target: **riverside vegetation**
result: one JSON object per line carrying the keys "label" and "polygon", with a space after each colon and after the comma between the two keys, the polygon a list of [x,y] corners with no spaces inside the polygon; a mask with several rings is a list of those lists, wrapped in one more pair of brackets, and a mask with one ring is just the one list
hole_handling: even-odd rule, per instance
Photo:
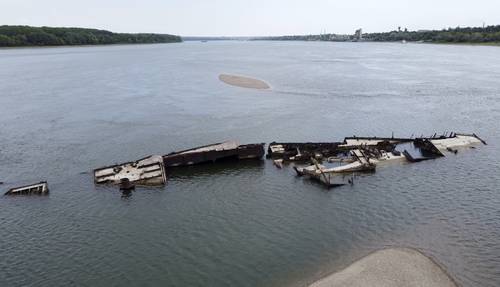
{"label": "riverside vegetation", "polygon": [[401,30],[399,27],[397,31],[381,33],[370,33],[362,36],[368,40],[377,41],[417,41],[443,43],[500,43],[500,25],[495,26],[479,27],[451,28],[440,30],[430,30],[408,31],[407,29]]}
{"label": "riverside vegetation", "polygon": [[36,27],[26,26],[5,26],[0,26],[0,47],[31,46],[52,46],[75,45],[92,45],[115,44],[161,43],[166,43],[181,42],[182,40],[180,36],[165,34],[159,34],[141,33],[137,34],[121,33],[115,33],[104,30],[81,28]]}
{"label": "riverside vegetation", "polygon": [[259,38],[255,40],[272,40],[325,41],[335,41],[339,42],[354,41],[395,42],[401,41],[416,42],[445,43],[471,43],[475,44],[490,43],[500,43],[500,25],[495,26],[455,28],[451,28],[440,30],[426,30],[410,31],[399,28],[395,31],[376,33],[363,33],[360,40],[359,35],[344,35],[332,34],[310,35],[283,36]]}

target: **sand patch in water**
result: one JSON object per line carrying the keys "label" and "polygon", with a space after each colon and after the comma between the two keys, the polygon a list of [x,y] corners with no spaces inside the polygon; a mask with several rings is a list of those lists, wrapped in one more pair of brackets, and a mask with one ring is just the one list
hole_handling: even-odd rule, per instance
{"label": "sand patch in water", "polygon": [[269,89],[270,87],[267,83],[261,80],[256,79],[242,76],[225,74],[221,74],[220,76],[219,74],[219,79],[223,82],[230,85],[239,87],[255,89]]}
{"label": "sand patch in water", "polygon": [[456,287],[457,285],[449,275],[436,263],[431,259],[416,250],[404,248],[391,248],[377,251],[355,262],[343,270],[342,270],[313,283],[308,287],[336,287],[340,286],[377,287],[424,287]]}

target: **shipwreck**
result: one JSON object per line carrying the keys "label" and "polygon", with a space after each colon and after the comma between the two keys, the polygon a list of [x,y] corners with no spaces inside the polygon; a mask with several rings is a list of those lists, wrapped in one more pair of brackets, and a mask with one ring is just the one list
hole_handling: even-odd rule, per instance
{"label": "shipwreck", "polygon": [[96,184],[109,184],[120,185],[120,188],[125,191],[132,190],[135,185],[144,186],[158,186],[165,185],[167,181],[167,169],[172,169],[176,167],[187,166],[208,163],[213,163],[225,160],[237,160],[260,159],[264,156],[265,152],[263,143],[259,144],[253,144],[241,145],[236,141],[228,141],[219,143],[194,148],[161,156],[157,155],[149,156],[140,160],[99,168],[94,170],[94,180]]}
{"label": "shipwreck", "polygon": [[[487,143],[475,134],[450,133],[441,135],[435,134],[429,137],[406,138],[384,137],[347,137],[341,142],[307,142],[303,143],[293,142],[273,142],[268,145],[267,158],[272,159],[275,165],[280,168],[289,163],[294,164],[294,169],[298,176],[302,176],[319,181],[328,187],[334,187],[353,183],[355,173],[375,172],[378,166],[384,163],[403,161],[412,163],[444,157],[448,152],[457,153],[459,148],[468,147]],[[180,167],[231,160],[261,159],[265,154],[264,143],[240,145],[237,141],[227,141],[170,153],[162,156],[158,155],[150,156],[136,161],[104,167],[94,170],[94,179],[97,184],[111,184],[120,185],[122,190],[130,191],[137,185],[153,186],[167,184],[167,171]]]}
{"label": "shipwreck", "polygon": [[[336,142],[316,144],[306,143],[282,144],[272,143],[269,148],[271,152],[270,158],[274,158],[275,165],[282,168],[284,162],[293,162],[297,164],[293,167],[298,176],[304,176],[318,181],[329,187],[345,185],[345,176],[339,177],[338,175],[351,173],[352,177],[347,182],[353,184],[354,173],[365,172],[374,172],[379,164],[389,162],[404,161],[412,163],[444,157],[447,152],[456,154],[459,148],[473,147],[480,144],[487,144],[475,134],[467,134],[451,133],[439,136],[435,134],[429,137],[406,138],[354,137],[348,137],[341,143]],[[309,156],[309,160],[305,159],[305,155]],[[301,160],[296,160],[298,155]]]}

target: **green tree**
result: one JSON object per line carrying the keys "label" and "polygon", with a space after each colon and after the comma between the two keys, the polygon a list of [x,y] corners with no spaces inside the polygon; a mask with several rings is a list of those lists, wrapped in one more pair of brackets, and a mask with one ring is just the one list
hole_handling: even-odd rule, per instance
{"label": "green tree", "polygon": [[5,35],[0,35],[0,46],[13,46],[14,44],[14,40],[9,37]]}

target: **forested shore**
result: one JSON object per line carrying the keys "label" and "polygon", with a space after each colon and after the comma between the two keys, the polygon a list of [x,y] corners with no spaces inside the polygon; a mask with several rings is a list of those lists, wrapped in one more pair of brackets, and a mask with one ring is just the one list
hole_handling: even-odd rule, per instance
{"label": "forested shore", "polygon": [[407,29],[381,33],[369,33],[363,35],[363,39],[370,41],[382,41],[386,42],[397,41],[404,41],[445,43],[494,43],[492,42],[500,43],[500,25],[495,26],[479,27],[452,28],[440,30],[430,30],[408,31]]}
{"label": "forested shore", "polygon": [[81,28],[38,27],[24,26],[9,26],[5,25],[0,27],[0,47],[37,46],[53,46],[76,45],[95,45],[118,44],[162,43],[166,43],[181,42],[182,40],[180,36],[165,34],[160,34],[140,33],[136,34],[122,33],[115,33],[104,30]]}
{"label": "forested shore", "polygon": [[254,40],[275,40],[298,41],[324,41],[347,42],[351,41],[382,42],[398,42],[402,41],[413,42],[442,43],[468,43],[472,44],[495,43],[500,43],[500,25],[495,26],[456,28],[451,28],[440,30],[426,30],[410,31],[405,28],[403,29],[399,28],[395,31],[376,33],[358,33],[351,35],[330,34],[310,35],[281,36],[273,37],[266,37],[254,38]]}

